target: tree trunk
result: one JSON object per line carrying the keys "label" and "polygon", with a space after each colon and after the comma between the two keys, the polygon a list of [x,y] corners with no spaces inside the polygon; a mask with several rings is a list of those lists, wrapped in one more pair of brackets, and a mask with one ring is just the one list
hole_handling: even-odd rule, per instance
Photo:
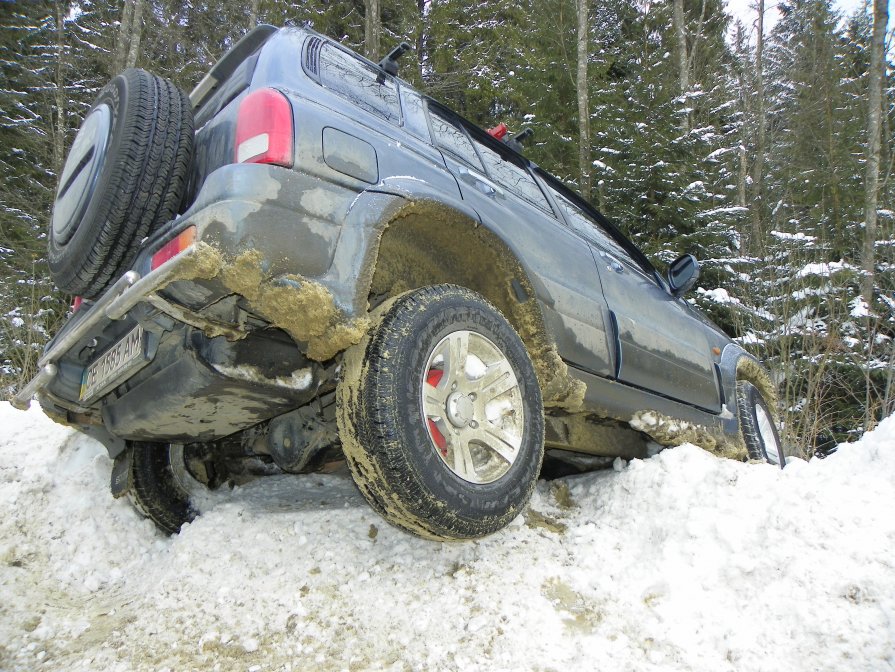
{"label": "tree trunk", "polygon": [[130,38],[131,29],[133,21],[134,7],[135,0],[123,0],[116,53],[114,64],[114,68],[115,72],[123,70],[125,66]]}
{"label": "tree trunk", "polygon": [[125,65],[126,68],[135,67],[139,54],[143,25],[143,12],[145,0],[133,0],[134,3],[132,24],[129,36],[129,46],[127,58]]}
{"label": "tree trunk", "polygon": [[63,67],[65,46],[64,31],[64,21],[67,10],[67,2],[63,0],[56,0],[56,18],[57,46],[55,94],[56,118],[53,147],[53,163],[57,178],[61,173],[65,154],[66,116],[66,101],[64,75]]}
{"label": "tree trunk", "polygon": [[426,7],[428,0],[417,0],[417,5],[419,17],[419,31],[416,48],[417,50],[417,66],[421,82],[424,78],[424,63],[426,62],[427,50],[428,22],[426,14]]}
{"label": "tree trunk", "polygon": [[762,215],[763,203],[762,183],[765,148],[765,93],[763,77],[763,21],[765,4],[764,0],[758,0],[758,16],[755,63],[756,83],[756,112],[757,134],[752,179],[751,227],[750,246],[753,254],[759,255],[763,247]]}
{"label": "tree trunk", "polygon": [[381,18],[380,11],[380,0],[364,0],[365,12],[365,47],[366,55],[370,60],[377,61],[381,59],[380,50]]}
{"label": "tree trunk", "polygon": [[248,30],[250,31],[256,27],[258,23],[258,17],[260,12],[260,8],[261,0],[252,0],[250,5],[249,18]]}
{"label": "tree trunk", "polygon": [[[745,123],[741,122],[739,130],[738,163],[737,196],[737,205],[742,208],[747,208],[747,184],[748,176],[747,137],[748,130]],[[746,78],[743,69],[738,69],[738,93],[739,106],[743,119],[748,119],[751,111],[749,101]],[[743,25],[738,21],[736,35],[734,41],[735,53],[738,59],[745,63],[747,58],[746,38]]]}
{"label": "tree trunk", "polygon": [[[825,121],[827,133],[827,158],[828,166],[826,172],[829,186],[830,204],[829,209],[833,235],[833,248],[834,254],[843,256],[847,247],[843,221],[841,215],[841,201],[837,168],[836,146],[837,138],[834,130],[835,126],[834,113],[831,94],[836,84],[828,81],[828,93],[825,97]],[[828,73],[828,77],[833,73]]]}
{"label": "tree trunk", "polygon": [[581,194],[589,200],[591,189],[590,140],[589,115],[589,91],[587,75],[588,69],[588,21],[589,11],[588,0],[578,0],[577,53],[577,79],[576,83],[579,121],[579,156],[580,186]]}
{"label": "tree trunk", "polygon": [[865,177],[865,196],[864,215],[865,233],[863,251],[863,266],[864,274],[861,285],[863,298],[869,305],[873,300],[873,292],[875,268],[875,248],[877,225],[877,209],[879,189],[880,136],[883,81],[886,66],[884,56],[886,26],[888,19],[888,0],[874,0],[874,14],[868,100],[867,141]]}
{"label": "tree trunk", "polygon": [[[673,9],[673,22],[676,39],[679,73],[679,81],[680,93],[683,98],[690,90],[689,71],[689,60],[687,46],[687,36],[684,18],[683,0],[674,0]],[[681,128],[683,133],[689,132],[690,126],[689,113],[682,114],[681,123]],[[685,99],[684,106],[688,105]]]}

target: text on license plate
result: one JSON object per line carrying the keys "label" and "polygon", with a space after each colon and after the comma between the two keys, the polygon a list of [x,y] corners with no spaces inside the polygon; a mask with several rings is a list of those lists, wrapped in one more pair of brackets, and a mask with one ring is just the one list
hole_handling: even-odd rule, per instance
{"label": "text on license plate", "polygon": [[144,331],[142,326],[138,325],[86,368],[82,376],[80,395],[80,402],[87,401],[98,396],[103,393],[127,373],[141,366],[146,360],[144,354]]}

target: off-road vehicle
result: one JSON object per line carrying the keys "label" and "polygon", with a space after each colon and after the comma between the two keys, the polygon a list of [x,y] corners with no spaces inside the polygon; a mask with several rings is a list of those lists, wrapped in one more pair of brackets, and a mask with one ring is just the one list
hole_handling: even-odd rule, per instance
{"label": "off-road vehicle", "polygon": [[49,231],[49,265],[59,288],[77,296],[73,314],[45,351],[37,375],[14,399],[22,407],[37,393],[45,413],[100,438],[114,459],[112,492],[126,494],[162,529],[173,533],[194,516],[195,486],[214,488],[258,473],[307,472],[343,454],[363,496],[388,522],[434,540],[472,538],[499,530],[522,511],[538,478],[545,450],[573,465],[582,456],[643,457],[653,447],[687,440],[729,456],[784,463],[774,424],[774,388],[758,362],[681,298],[699,277],[696,259],[684,254],[661,276],[646,257],[589,203],[519,153],[519,141],[479,128],[396,77],[403,45],[377,64],[308,29],[260,26],[237,43],[187,96],[168,81],[141,70],[128,69],[104,88],[84,120],[62,171]]}

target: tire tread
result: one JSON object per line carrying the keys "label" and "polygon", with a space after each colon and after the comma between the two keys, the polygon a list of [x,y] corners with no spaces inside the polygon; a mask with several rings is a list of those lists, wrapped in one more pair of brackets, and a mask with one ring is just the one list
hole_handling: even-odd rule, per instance
{"label": "tire tread", "polygon": [[137,243],[176,215],[185,191],[193,145],[193,119],[187,96],[171,82],[139,69],[128,69],[121,74],[127,94],[122,102],[115,79],[98,97],[97,101],[110,100],[118,104],[115,123],[122,124],[119,151],[108,156],[103,191],[94,195],[98,202],[90,208],[71,241],[63,247],[55,246],[51,229],[49,252],[50,269],[57,284],[63,291],[91,298],[100,294],[131,265],[138,251]]}

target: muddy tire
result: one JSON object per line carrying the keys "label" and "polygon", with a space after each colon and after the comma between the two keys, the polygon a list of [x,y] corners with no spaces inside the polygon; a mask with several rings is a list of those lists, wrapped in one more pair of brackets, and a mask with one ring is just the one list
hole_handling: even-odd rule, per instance
{"label": "muddy tire", "polygon": [[199,513],[192,498],[206,487],[193,477],[186,468],[183,449],[181,445],[143,442],[134,442],[130,444],[132,452],[130,498],[137,510],[152,521],[165,534],[178,533],[184,523],[192,522]]}
{"label": "muddy tire", "polygon": [[741,432],[747,448],[750,459],[766,462],[784,467],[786,459],[775,423],[771,412],[766,402],[757,388],[747,381],[738,381],[736,387],[736,401],[738,416]]}
{"label": "muddy tire", "polygon": [[475,292],[452,285],[439,285],[411,291],[383,306],[373,329],[363,341],[346,351],[337,395],[340,438],[353,478],[370,505],[393,525],[423,537],[439,540],[479,538],[503,528],[524,509],[534,488],[543,457],[544,427],[541,395],[532,362],[518,334],[497,309]]}
{"label": "muddy tire", "polygon": [[117,76],[101,91],[81,126],[61,173],[49,231],[48,260],[53,279],[62,291],[90,298],[96,297],[129,267],[135,257],[139,241],[176,215],[184,194],[193,149],[193,118],[188,96],[169,81],[138,69],[129,69]]}

